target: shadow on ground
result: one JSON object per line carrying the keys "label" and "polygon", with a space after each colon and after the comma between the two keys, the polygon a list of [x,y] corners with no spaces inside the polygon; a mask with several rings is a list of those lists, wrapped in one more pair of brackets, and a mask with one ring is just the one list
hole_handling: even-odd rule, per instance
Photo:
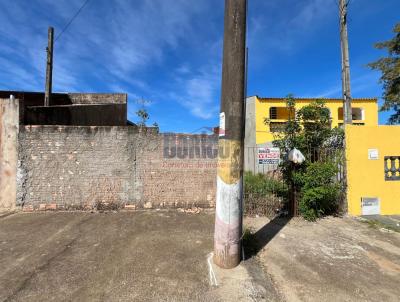
{"label": "shadow on ground", "polygon": [[271,220],[267,223],[261,228],[254,233],[250,230],[245,230],[243,238],[244,256],[244,260],[247,260],[258,254],[264,247],[266,247],[271,240],[288,224],[291,219],[290,217],[285,217],[277,216]]}

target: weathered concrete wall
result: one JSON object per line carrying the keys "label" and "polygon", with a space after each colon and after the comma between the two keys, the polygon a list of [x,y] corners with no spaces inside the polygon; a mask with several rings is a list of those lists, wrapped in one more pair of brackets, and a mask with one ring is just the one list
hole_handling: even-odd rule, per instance
{"label": "weathered concrete wall", "polygon": [[131,205],[148,208],[194,206],[213,206],[215,201],[215,191],[217,144],[217,137],[181,135],[162,135],[146,130],[138,130],[134,127],[25,126],[21,128],[19,139],[20,150],[19,155],[18,205],[34,208],[56,207],[63,208],[92,208],[105,203],[118,206]]}
{"label": "weathered concrete wall", "polygon": [[16,198],[16,183],[17,161],[17,145],[19,122],[19,107],[18,105],[19,101],[14,99],[0,99],[0,211],[7,210],[12,210],[15,208]]}
{"label": "weathered concrete wall", "polygon": [[[97,121],[104,117],[107,121],[112,119],[116,123],[102,122],[98,123],[99,126],[104,125],[126,125],[127,113],[127,94],[119,93],[52,93],[51,106],[85,105],[114,105],[114,108],[104,107],[107,112],[97,117]],[[38,119],[44,115],[40,113],[48,113],[52,114],[57,113],[52,109],[39,109],[33,111],[27,107],[44,106],[44,93],[40,92],[3,91],[0,91],[0,98],[9,98],[10,95],[13,95],[20,100],[20,124],[30,124],[30,122],[34,117],[34,124],[38,124],[42,125],[47,124],[56,124],[46,120],[42,121]],[[74,115],[78,125],[93,125],[93,123],[88,123],[82,122],[77,118],[88,119],[89,116],[93,121],[93,118],[89,111],[83,108],[82,113],[78,107],[65,107],[70,109],[71,113],[68,112],[68,109],[59,109],[59,115],[65,114]],[[65,125],[74,125],[63,119],[58,118],[58,124]],[[123,115],[126,121],[122,124],[119,121]],[[28,117],[25,117],[25,113],[27,113]],[[113,116],[117,114],[115,118]]]}
{"label": "weathered concrete wall", "polygon": [[[121,93],[52,93],[52,105],[59,105],[82,104],[127,104],[127,94]],[[0,98],[9,98],[10,95],[14,95],[18,99],[19,99],[23,102],[25,106],[44,106],[44,92],[33,92],[11,91],[0,91]]]}
{"label": "weathered concrete wall", "polygon": [[127,94],[121,93],[68,93],[68,97],[72,104],[126,104],[127,102]]}
{"label": "weathered concrete wall", "polygon": [[25,109],[24,120],[24,125],[63,125],[86,126],[123,126],[127,124],[127,108],[126,104],[109,104],[95,105],[89,104],[91,105],[67,105],[43,107],[42,106],[28,107]]}

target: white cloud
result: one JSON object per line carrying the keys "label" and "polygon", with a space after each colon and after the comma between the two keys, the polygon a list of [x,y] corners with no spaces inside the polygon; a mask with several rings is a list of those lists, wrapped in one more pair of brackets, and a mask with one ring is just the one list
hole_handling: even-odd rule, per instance
{"label": "white cloud", "polygon": [[219,99],[218,93],[220,84],[220,72],[218,67],[212,65],[205,69],[191,74],[191,75],[184,78],[178,77],[176,85],[174,85],[175,91],[169,93],[169,97],[176,100],[186,108],[195,116],[204,119],[209,119],[215,116],[218,111]]}
{"label": "white cloud", "polygon": [[[118,0],[109,2],[91,1],[80,14],[55,44],[54,63],[54,89],[69,90],[79,89],[85,85],[85,76],[99,72],[105,83],[123,81],[130,83],[140,89],[148,88],[147,84],[140,79],[140,71],[150,66],[154,66],[163,62],[165,51],[176,48],[180,41],[192,37],[191,18],[202,10],[203,5],[201,1],[171,0],[147,0],[139,1]],[[70,1],[65,0],[55,1],[45,0],[30,4],[37,9],[27,10],[23,2],[11,1],[3,2],[0,17],[3,21],[0,30],[0,40],[9,42],[11,47],[1,46],[0,51],[0,56],[4,55],[10,56],[10,47],[14,50],[15,55],[21,55],[20,60],[8,63],[23,69],[27,72],[31,70],[35,71],[32,76],[43,79],[45,71],[45,48],[47,44],[47,28],[49,24],[55,24],[55,37],[59,34],[61,29],[81,5],[82,1],[78,0]],[[24,79],[12,78],[10,84],[16,86],[27,87]],[[33,85],[37,89],[42,89],[41,85]]]}
{"label": "white cloud", "polygon": [[[55,44],[53,79],[53,91],[96,91],[100,86],[102,90],[129,93],[129,116],[134,116],[137,106],[134,100],[143,97],[156,102],[167,96],[186,108],[193,116],[205,119],[213,117],[218,112],[220,77],[219,62],[221,55],[222,38],[213,32],[211,37],[207,37],[207,22],[204,18],[215,5],[214,1],[160,0],[143,0],[139,1],[121,0],[90,2]],[[1,3],[0,18],[5,21],[0,31],[0,67],[9,71],[0,73],[0,89],[43,90],[44,84],[48,25],[54,25],[56,38],[64,26],[82,4],[82,0],[32,0],[32,9],[26,9],[26,4],[14,0]],[[186,48],[189,56],[182,59],[183,63],[178,62],[177,67],[168,72],[167,68],[169,56],[174,56]],[[165,74],[160,75],[168,84],[156,86],[148,80],[158,69]],[[191,61],[190,47],[196,47],[196,52],[201,45],[203,49],[195,60]],[[202,30],[201,34],[196,31]]]}

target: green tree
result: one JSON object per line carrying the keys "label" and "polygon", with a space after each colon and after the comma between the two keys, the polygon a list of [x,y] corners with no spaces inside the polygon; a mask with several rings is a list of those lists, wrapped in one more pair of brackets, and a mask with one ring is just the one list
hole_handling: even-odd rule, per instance
{"label": "green tree", "polygon": [[394,110],[394,114],[389,118],[388,123],[391,124],[400,124],[400,22],[394,28],[395,37],[393,39],[375,44],[375,47],[379,49],[387,49],[389,56],[381,58],[375,62],[368,64],[370,68],[381,71],[382,75],[380,79],[380,83],[383,83],[384,93],[383,95],[384,103],[380,110],[383,111]]}
{"label": "green tree", "polygon": [[136,115],[140,118],[139,119],[138,125],[145,128],[147,120],[149,119],[149,115],[146,109],[145,108],[139,109],[141,110],[136,111]]}
{"label": "green tree", "polygon": [[[301,215],[308,220],[314,220],[322,216],[334,213],[338,208],[338,200],[341,187],[336,181],[335,176],[338,170],[337,168],[340,164],[341,158],[340,154],[343,147],[344,134],[342,129],[337,128],[331,129],[331,119],[329,110],[322,100],[318,100],[298,110],[295,107],[295,100],[292,95],[288,95],[286,102],[289,118],[285,124],[281,132],[275,133],[273,145],[279,147],[283,156],[280,166],[283,178],[289,188],[293,183],[293,188],[298,192],[299,208]],[[297,148],[305,155],[306,159],[301,165],[295,165],[287,160],[287,154],[292,148]],[[264,119],[265,124],[270,124],[272,120]]]}
{"label": "green tree", "polygon": [[[310,155],[316,153],[328,139],[332,135],[330,111],[322,100],[317,100],[309,105],[305,106],[298,110],[294,109],[296,103],[293,95],[289,94],[286,99],[286,106],[289,118],[283,127],[282,131],[274,133],[274,140],[273,144],[281,149],[285,153],[294,148],[298,149],[307,156],[309,160],[314,161]],[[268,125],[272,122],[269,118],[264,119],[264,123]]]}

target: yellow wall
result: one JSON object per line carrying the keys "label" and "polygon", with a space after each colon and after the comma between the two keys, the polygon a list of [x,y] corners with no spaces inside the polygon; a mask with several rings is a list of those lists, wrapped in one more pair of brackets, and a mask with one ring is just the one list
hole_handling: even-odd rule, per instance
{"label": "yellow wall", "polygon": [[[346,127],[346,147],[348,186],[348,212],[352,215],[361,215],[361,197],[376,197],[380,198],[381,210],[381,215],[389,215],[400,214],[400,181],[385,181],[384,166],[384,156],[400,156],[400,126],[358,126],[352,125]],[[379,155],[379,160],[368,160],[368,149],[378,149]]]}
{"label": "yellow wall", "polygon": [[[286,100],[282,98],[260,98],[256,97],[255,105],[256,127],[256,143],[261,144],[275,140],[269,129],[269,125],[264,125],[264,119],[269,117],[269,111],[270,107],[286,107]],[[377,99],[353,99],[352,104],[353,107],[363,108],[365,113],[365,121],[353,121],[356,122],[361,122],[368,126],[378,125],[378,110]],[[344,106],[341,99],[324,99],[326,106],[330,109],[332,120],[332,128],[343,122],[339,118],[338,109]],[[296,111],[303,107],[312,103],[315,99],[296,99]],[[283,122],[286,120],[275,120],[278,122]]]}

